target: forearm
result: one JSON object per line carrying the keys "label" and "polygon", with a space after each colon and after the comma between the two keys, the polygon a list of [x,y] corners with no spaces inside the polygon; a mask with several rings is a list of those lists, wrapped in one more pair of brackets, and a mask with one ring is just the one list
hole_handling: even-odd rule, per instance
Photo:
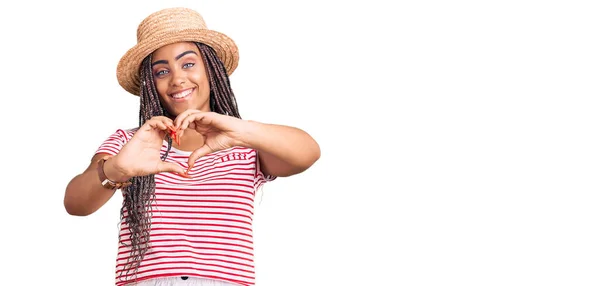
{"label": "forearm", "polygon": [[[113,195],[115,191],[104,188],[101,183],[97,169],[97,161],[104,156],[102,154],[94,156],[90,165],[84,172],[74,177],[68,184],[65,192],[64,205],[67,212],[72,215],[80,216],[84,216],[92,214],[105,204]],[[109,159],[104,167],[104,171],[107,177],[111,178],[115,178],[118,176]],[[124,180],[124,178],[119,178],[119,180]]]}
{"label": "forearm", "polygon": [[318,160],[320,156],[320,148],[318,144],[309,134],[302,130],[294,127],[248,121],[241,140],[243,145],[250,148],[256,149],[261,157],[261,162],[271,175],[280,176],[287,176],[302,172],[308,168]]}

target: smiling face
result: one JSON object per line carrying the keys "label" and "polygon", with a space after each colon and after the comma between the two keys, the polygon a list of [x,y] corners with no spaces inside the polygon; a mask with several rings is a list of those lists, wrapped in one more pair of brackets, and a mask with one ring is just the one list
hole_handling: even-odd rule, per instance
{"label": "smiling face", "polygon": [[181,42],[164,46],[158,49],[153,53],[152,60],[152,69],[155,85],[161,99],[161,103],[167,110],[174,117],[188,109],[195,109],[208,112],[210,109],[210,87],[204,63],[200,52],[194,43],[186,42]]}

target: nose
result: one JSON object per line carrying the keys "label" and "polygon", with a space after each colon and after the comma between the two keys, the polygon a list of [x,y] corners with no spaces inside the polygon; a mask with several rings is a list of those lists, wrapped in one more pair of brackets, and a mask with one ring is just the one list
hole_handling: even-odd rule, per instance
{"label": "nose", "polygon": [[185,82],[186,81],[185,74],[184,72],[177,69],[171,71],[171,80],[170,84],[173,86],[182,86]]}

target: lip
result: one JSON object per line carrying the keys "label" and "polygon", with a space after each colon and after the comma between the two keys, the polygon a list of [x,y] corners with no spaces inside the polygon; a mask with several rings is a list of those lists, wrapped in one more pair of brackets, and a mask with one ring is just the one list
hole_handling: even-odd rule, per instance
{"label": "lip", "polygon": [[[177,102],[181,102],[185,101],[190,98],[193,93],[195,89],[196,88],[188,88],[190,89],[185,89],[170,93],[169,92],[169,97],[172,101]],[[178,94],[184,92],[188,92],[189,90],[189,93],[185,96],[181,98],[175,98],[171,95],[175,94]]]}

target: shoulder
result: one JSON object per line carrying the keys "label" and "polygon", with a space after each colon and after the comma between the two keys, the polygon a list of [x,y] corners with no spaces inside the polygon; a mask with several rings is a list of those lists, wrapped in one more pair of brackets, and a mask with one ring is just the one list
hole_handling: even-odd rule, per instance
{"label": "shoulder", "polygon": [[110,144],[117,144],[122,145],[128,142],[139,128],[135,127],[136,128],[120,129],[122,128],[117,129],[110,134],[105,140],[105,144],[109,143]]}
{"label": "shoulder", "polygon": [[118,129],[108,136],[96,150],[96,154],[103,153],[111,154],[112,155],[116,155],[120,150],[133,136],[133,135],[138,128],[130,128],[128,129]]}
{"label": "shoulder", "polygon": [[120,128],[115,131],[111,136],[111,137],[115,137],[115,136],[122,140],[126,142],[130,140],[132,138],[139,128],[140,127],[135,127],[133,128]]}

